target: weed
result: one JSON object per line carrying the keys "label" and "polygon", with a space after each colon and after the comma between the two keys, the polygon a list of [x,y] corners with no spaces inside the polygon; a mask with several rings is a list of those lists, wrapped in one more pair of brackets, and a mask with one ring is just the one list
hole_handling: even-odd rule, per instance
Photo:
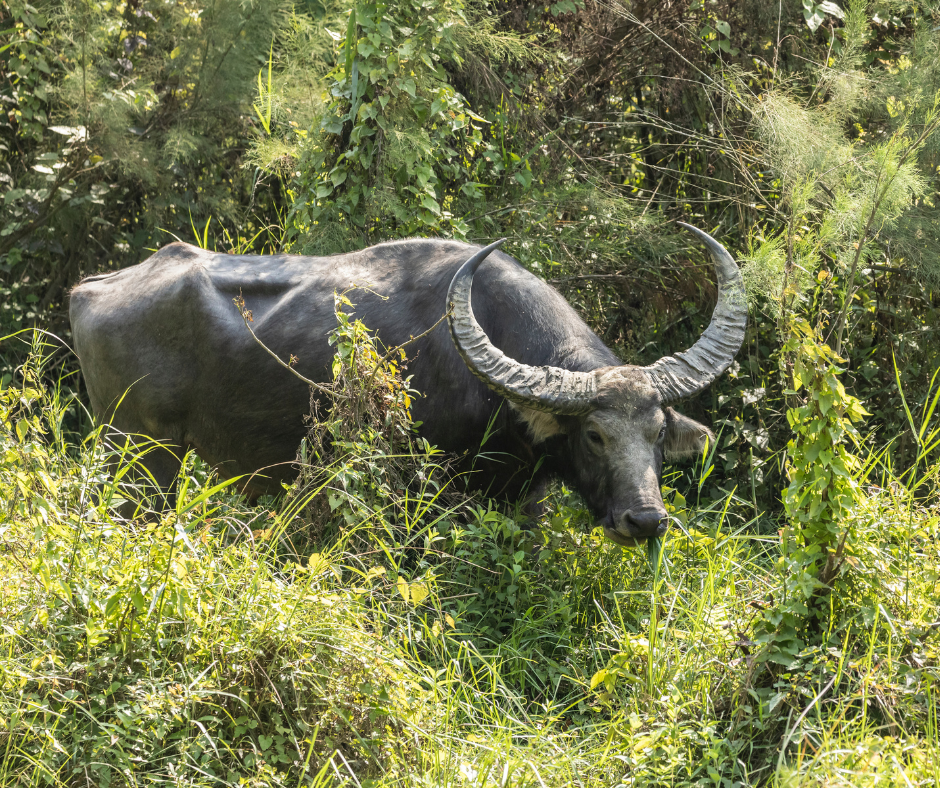
{"label": "weed", "polygon": [[495,501],[439,494],[449,479],[440,457],[410,431],[401,357],[380,353],[364,327],[339,321],[337,391],[375,373],[376,389],[323,414],[305,451],[328,462],[304,470],[292,494],[251,507],[190,456],[180,476],[176,509],[157,520],[122,520],[111,505],[116,482],[103,471],[108,458],[95,434],[80,443],[61,428],[66,395],[44,385],[42,344],[0,391],[0,776],[0,784],[127,785],[591,786],[937,784],[939,514],[934,496],[936,469],[922,462],[914,484],[876,453],[852,511],[852,572],[832,610],[834,638],[798,651],[788,665],[770,669],[761,659],[754,629],[780,593],[780,538],[754,520],[753,502],[733,496],[692,506],[672,490],[666,496],[675,525],[653,572],[646,553],[606,544],[569,492],[557,487],[537,524]]}

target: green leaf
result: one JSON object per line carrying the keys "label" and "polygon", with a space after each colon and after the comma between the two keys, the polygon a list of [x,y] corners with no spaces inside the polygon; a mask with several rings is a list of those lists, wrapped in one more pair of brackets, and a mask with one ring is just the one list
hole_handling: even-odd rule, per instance
{"label": "green leaf", "polygon": [[820,3],[818,7],[819,10],[825,13],[840,19],[845,19],[845,13],[837,4],[828,0],[824,0],[824,2]]}
{"label": "green leaf", "polygon": [[772,712],[781,702],[787,698],[787,693],[783,692],[778,692],[767,702],[767,713]]}
{"label": "green leaf", "polygon": [[106,601],[104,614],[106,620],[111,620],[117,615],[121,608],[123,596],[119,591],[115,591]]}
{"label": "green leaf", "polygon": [[177,517],[182,517],[185,513],[190,511],[197,507],[214,495],[219,494],[233,484],[237,483],[243,476],[240,475],[223,481],[210,487],[204,488],[202,492],[187,503],[188,504],[177,512]]}
{"label": "green leaf", "polygon": [[560,0],[562,1],[551,5],[550,10],[553,16],[557,16],[568,13],[575,13],[577,10],[577,6],[573,0]]}
{"label": "green leaf", "polygon": [[396,585],[399,592],[403,599],[407,602],[410,598],[410,591],[408,582],[403,578],[399,576],[397,579]]}
{"label": "green leaf", "polygon": [[354,119],[358,110],[360,95],[362,88],[361,80],[359,78],[359,62],[357,58],[352,64],[352,68],[350,74],[350,94],[351,108],[349,114],[349,119]]}
{"label": "green leaf", "polygon": [[411,601],[414,605],[419,605],[428,597],[429,593],[428,586],[424,583],[419,582],[410,584],[409,590]]}
{"label": "green leaf", "polygon": [[427,195],[422,195],[420,201],[422,206],[434,214],[438,216],[440,215],[440,208],[436,200]]}
{"label": "green leaf", "polygon": [[521,170],[514,174],[514,179],[524,187],[528,189],[532,182],[532,173],[527,170]]}
{"label": "green leaf", "polygon": [[817,30],[824,20],[824,16],[816,5],[810,10],[806,8],[806,4],[804,1],[804,8],[803,15],[809,29],[813,32]]}
{"label": "green leaf", "polygon": [[356,49],[356,32],[357,28],[356,19],[356,10],[354,7],[350,12],[346,33],[345,46],[345,55],[346,59],[345,68],[345,74],[351,75]]}
{"label": "green leaf", "polygon": [[258,74],[258,101],[253,104],[253,108],[257,115],[266,133],[270,135],[273,109],[272,85],[273,81],[272,77],[273,61],[273,37],[269,54],[268,62],[267,85],[262,82],[262,76],[263,68]]}
{"label": "green leaf", "polygon": [[323,127],[322,127],[324,131],[331,134],[338,135],[342,133],[343,126],[345,118],[335,118],[335,117],[324,122]]}

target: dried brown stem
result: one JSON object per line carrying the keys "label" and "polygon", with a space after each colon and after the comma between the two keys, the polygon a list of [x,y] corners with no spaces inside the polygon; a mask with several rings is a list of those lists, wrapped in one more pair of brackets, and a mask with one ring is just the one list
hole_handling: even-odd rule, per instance
{"label": "dried brown stem", "polygon": [[249,323],[252,319],[250,310],[246,310],[244,299],[240,296],[232,300],[238,310],[250,334],[256,343],[276,361],[281,366],[290,372],[296,377],[311,387],[334,398],[345,398],[344,395],[339,394],[332,389],[316,382],[304,376],[296,370],[289,364],[285,362],[272,350],[264,344],[251,328]]}
{"label": "dried brown stem", "polygon": [[405,342],[389,350],[375,365],[370,376],[370,388],[371,388],[378,370],[380,368],[396,353],[400,351],[407,346],[428,335],[442,322],[452,314],[452,307],[444,313],[441,318],[437,321],[427,330],[416,336],[412,336]]}

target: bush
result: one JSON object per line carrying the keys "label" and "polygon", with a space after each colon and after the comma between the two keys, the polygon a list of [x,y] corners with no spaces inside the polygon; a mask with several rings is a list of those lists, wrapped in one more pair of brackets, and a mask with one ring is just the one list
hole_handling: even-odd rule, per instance
{"label": "bush", "polygon": [[0,1],[0,152],[0,299],[0,330],[33,326],[38,319],[62,333],[66,292],[83,275],[134,264],[175,237],[199,242],[207,220],[214,217],[229,232],[228,247],[254,236],[260,246],[269,239],[260,229],[275,221],[279,195],[256,189],[256,175],[242,167],[242,157],[254,132],[250,104],[258,68],[266,61],[273,36],[287,25],[290,5],[282,0],[206,0],[184,5],[153,2],[106,4],[76,0]]}
{"label": "bush", "polygon": [[381,352],[367,329],[338,310],[334,393],[347,394],[313,421],[300,480],[283,501],[249,506],[190,456],[181,472],[178,508],[157,521],[124,521],[107,505],[115,484],[103,471],[108,460],[95,434],[80,444],[61,427],[70,400],[62,389],[45,389],[44,347],[38,342],[28,363],[0,389],[0,579],[6,592],[0,601],[0,774],[5,782],[114,785],[160,779],[182,785],[488,785],[635,785],[865,784],[889,774],[917,785],[935,778],[938,646],[935,607],[940,519],[928,472],[909,490],[885,467],[852,512],[853,561],[826,645],[808,643],[784,666],[767,669],[754,634],[780,587],[778,538],[751,535],[752,502],[734,498],[695,507],[674,491],[666,497],[677,525],[654,574],[643,552],[606,544],[563,488],[555,491],[540,522],[527,521],[503,504],[462,495],[438,455],[413,436],[401,353]]}
{"label": "bush", "polygon": [[312,778],[333,757],[364,774],[407,768],[418,751],[397,738],[435,727],[416,677],[364,628],[356,597],[334,587],[337,566],[328,554],[276,569],[266,532],[273,524],[268,512],[255,512],[235,501],[215,501],[186,476],[178,509],[155,522],[124,521],[106,506],[112,482],[102,473],[104,457],[94,436],[81,447],[69,447],[61,430],[63,395],[37,389],[40,362],[35,354],[23,369],[19,386],[7,381],[0,393],[0,490],[4,501],[2,577],[9,590],[1,603],[7,641],[0,673],[4,782],[26,779],[47,784],[124,784],[142,775],[197,786],[209,779],[232,784],[247,776],[257,784],[294,784],[299,777]]}

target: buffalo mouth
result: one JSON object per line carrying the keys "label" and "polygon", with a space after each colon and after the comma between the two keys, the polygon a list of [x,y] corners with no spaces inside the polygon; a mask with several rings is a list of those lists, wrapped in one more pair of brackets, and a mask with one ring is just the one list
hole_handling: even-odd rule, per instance
{"label": "buffalo mouth", "polygon": [[668,528],[668,521],[663,519],[653,531],[645,533],[638,533],[639,529],[624,530],[615,524],[620,518],[615,519],[613,513],[610,513],[596,524],[602,526],[606,538],[623,547],[635,547],[645,545],[649,539],[664,536]]}

